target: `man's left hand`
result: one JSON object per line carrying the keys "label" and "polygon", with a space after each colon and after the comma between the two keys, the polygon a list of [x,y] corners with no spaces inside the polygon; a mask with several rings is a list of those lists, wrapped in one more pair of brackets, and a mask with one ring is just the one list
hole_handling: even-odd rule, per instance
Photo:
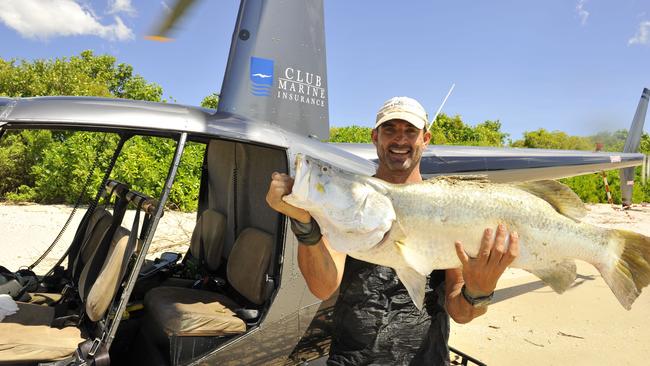
{"label": "man's left hand", "polygon": [[457,254],[462,264],[462,273],[468,295],[475,297],[487,296],[493,292],[496,287],[497,282],[505,270],[515,259],[519,253],[519,238],[516,232],[510,233],[509,245],[507,249],[505,245],[507,234],[506,228],[502,223],[497,228],[496,235],[493,235],[492,229],[486,229],[482,238],[477,258],[470,258],[465,251],[461,241],[456,241],[455,246]]}

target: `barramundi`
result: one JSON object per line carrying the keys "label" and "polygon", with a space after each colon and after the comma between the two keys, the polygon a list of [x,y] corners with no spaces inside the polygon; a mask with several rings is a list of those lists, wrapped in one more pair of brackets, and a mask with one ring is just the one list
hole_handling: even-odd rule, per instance
{"label": "barramundi", "polygon": [[324,236],[333,249],[365,261],[393,268],[418,308],[423,305],[426,276],[436,269],[458,268],[462,265],[455,251],[454,241],[461,240],[469,257],[477,257],[484,229],[502,224],[519,235],[520,254],[510,266],[530,271],[558,293],[565,291],[576,279],[576,259],[587,262],[596,267],[622,306],[629,310],[643,288],[650,283],[650,238],[634,232],[599,227],[579,221],[588,211],[580,199],[569,187],[552,180],[507,184],[490,183],[484,176],[468,176],[440,177],[413,184],[392,184],[376,178],[354,174],[314,158],[298,154],[296,158],[296,172],[292,192],[283,198],[290,204],[308,211],[318,223]]}

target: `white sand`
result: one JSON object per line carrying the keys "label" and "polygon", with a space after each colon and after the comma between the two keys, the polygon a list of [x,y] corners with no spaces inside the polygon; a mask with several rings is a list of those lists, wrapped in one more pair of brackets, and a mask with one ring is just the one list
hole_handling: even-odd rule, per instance
{"label": "white sand", "polygon": [[[72,211],[72,207],[63,205],[4,205],[0,204],[0,225],[2,233],[0,237],[0,264],[11,270],[16,270],[20,267],[31,265],[53,241],[60,231]],[[169,211],[164,214],[159,223],[147,257],[151,258],[164,251],[171,251],[185,253],[189,244],[197,213],[185,213]],[[43,274],[49,270],[65,251],[71,242],[77,227],[87,208],[83,207],[77,210],[74,217],[63,236],[48,257],[35,269],[36,273]],[[123,226],[131,229],[135,213],[132,209],[125,214]]]}
{"label": "white sand", "polygon": [[[631,311],[623,310],[595,268],[581,261],[578,265],[579,278],[574,286],[562,295],[557,295],[533,276],[521,270],[509,269],[499,283],[494,303],[486,315],[464,325],[452,324],[450,345],[490,365],[641,365],[650,364],[650,300],[649,288],[638,298]],[[2,230],[0,237],[1,264],[13,270],[23,265],[31,264],[52,241],[69,215],[71,207],[59,205],[0,205],[0,219]],[[148,257],[163,251],[185,252],[194,226],[195,213],[166,212],[160,223]],[[635,206],[629,211],[620,211],[608,205],[591,205],[586,221],[598,225],[635,231],[650,236],[650,207]],[[56,249],[36,270],[38,274],[47,271],[69,244],[78,223],[85,210],[80,210]],[[125,225],[130,228],[134,212],[128,212],[124,221]]]}

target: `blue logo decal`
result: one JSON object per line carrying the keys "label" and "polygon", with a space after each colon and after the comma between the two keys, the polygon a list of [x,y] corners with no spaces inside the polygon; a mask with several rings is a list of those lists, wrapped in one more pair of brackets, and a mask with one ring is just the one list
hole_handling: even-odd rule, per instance
{"label": "blue logo decal", "polygon": [[274,67],[274,61],[269,59],[251,57],[250,66],[251,94],[255,96],[269,96],[270,94],[273,83]]}

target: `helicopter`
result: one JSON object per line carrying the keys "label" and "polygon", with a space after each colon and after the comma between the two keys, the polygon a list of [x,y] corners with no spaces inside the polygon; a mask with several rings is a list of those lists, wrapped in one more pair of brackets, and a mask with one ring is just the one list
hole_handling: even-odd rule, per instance
{"label": "helicopter", "polygon": [[[322,1],[243,0],[240,5],[217,110],[182,105],[90,97],[0,98],[0,138],[8,131],[35,129],[113,133],[120,137],[104,170],[104,178],[88,207],[63,258],[47,273],[25,284],[18,281],[32,275],[18,270],[10,283],[21,285],[8,292],[14,297],[30,296],[28,301],[19,303],[18,319],[0,323],[0,345],[12,344],[14,348],[4,351],[0,346],[0,364],[86,365],[129,364],[173,365],[223,364],[268,365],[316,364],[327,358],[331,337],[331,314],[337,296],[323,302],[310,293],[295,260],[299,243],[289,230],[289,221],[266,205],[265,195],[272,172],[294,173],[293,162],[297,154],[311,155],[357,174],[373,175],[377,157],[372,145],[324,143],[329,133],[327,74]],[[444,146],[431,146],[423,155],[421,169],[425,177],[443,174],[485,174],[493,181],[502,182],[560,178],[614,169],[629,169],[648,162],[637,152],[650,92],[644,88],[623,153]],[[197,220],[188,253],[165,253],[154,261],[146,259],[188,143],[205,145],[198,203]],[[125,144],[136,135],[173,140],[175,147],[160,194],[154,198],[132,189],[130,183],[110,179]],[[195,1],[179,0],[155,37],[166,37],[169,30]],[[126,207],[136,208],[136,216],[132,223],[124,222]],[[466,362],[482,365],[481,361],[452,348]],[[44,299],[39,305],[31,299]]]}

